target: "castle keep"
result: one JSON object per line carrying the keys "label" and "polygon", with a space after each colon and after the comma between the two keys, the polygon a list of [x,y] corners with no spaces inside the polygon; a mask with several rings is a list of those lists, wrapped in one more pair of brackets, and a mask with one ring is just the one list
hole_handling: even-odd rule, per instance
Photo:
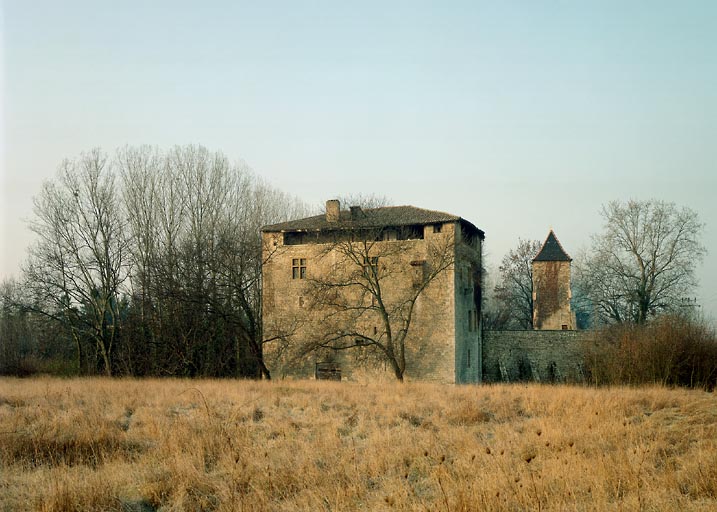
{"label": "castle keep", "polygon": [[408,206],[342,210],[338,201],[327,201],[326,214],[264,227],[262,231],[263,257],[263,317],[266,363],[274,376],[350,378],[358,372],[397,372],[390,361],[405,362],[406,378],[452,383],[480,382],[482,365],[480,317],[481,291],[481,251],[484,233],[468,221],[455,215]]}

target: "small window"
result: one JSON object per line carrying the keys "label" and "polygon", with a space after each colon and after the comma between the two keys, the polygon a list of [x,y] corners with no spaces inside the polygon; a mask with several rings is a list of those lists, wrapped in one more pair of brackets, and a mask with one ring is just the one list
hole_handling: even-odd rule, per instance
{"label": "small window", "polygon": [[306,258],[293,258],[292,261],[292,279],[306,279]]}
{"label": "small window", "polygon": [[304,297],[302,296],[300,296],[298,301],[299,305],[299,307],[303,307],[304,305]]}
{"label": "small window", "polygon": [[426,279],[426,269],[425,260],[415,260],[410,262],[412,269],[412,275],[413,287],[417,288],[421,287],[424,283]]}
{"label": "small window", "polygon": [[433,227],[433,233],[440,233],[442,229],[442,224],[434,224]]}
{"label": "small window", "polygon": [[562,330],[568,330],[568,325],[564,324],[561,326]]}

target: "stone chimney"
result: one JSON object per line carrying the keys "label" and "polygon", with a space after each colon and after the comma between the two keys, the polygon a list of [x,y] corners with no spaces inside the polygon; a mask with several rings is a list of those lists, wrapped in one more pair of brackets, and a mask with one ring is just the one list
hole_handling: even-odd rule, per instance
{"label": "stone chimney", "polygon": [[340,217],[340,201],[336,199],[326,201],[326,222],[338,222]]}

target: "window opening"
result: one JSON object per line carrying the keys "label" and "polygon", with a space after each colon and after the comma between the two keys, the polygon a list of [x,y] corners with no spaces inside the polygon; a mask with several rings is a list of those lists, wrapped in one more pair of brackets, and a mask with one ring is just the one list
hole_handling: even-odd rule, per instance
{"label": "window opening", "polygon": [[341,381],[341,368],[339,364],[334,362],[317,362],[315,368],[315,378],[318,380],[332,380]]}
{"label": "window opening", "polygon": [[306,279],[306,258],[293,258],[292,261],[292,279]]}

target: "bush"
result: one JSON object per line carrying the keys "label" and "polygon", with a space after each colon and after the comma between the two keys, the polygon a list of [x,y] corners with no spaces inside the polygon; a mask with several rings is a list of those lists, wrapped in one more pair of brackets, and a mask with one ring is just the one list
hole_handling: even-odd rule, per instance
{"label": "bush", "polygon": [[678,315],[664,315],[647,324],[634,325],[621,324],[608,327],[599,332],[594,341],[587,347],[585,365],[594,384],[633,384],[654,383],[701,388],[713,390],[717,382],[717,338],[713,329],[702,323]]}

